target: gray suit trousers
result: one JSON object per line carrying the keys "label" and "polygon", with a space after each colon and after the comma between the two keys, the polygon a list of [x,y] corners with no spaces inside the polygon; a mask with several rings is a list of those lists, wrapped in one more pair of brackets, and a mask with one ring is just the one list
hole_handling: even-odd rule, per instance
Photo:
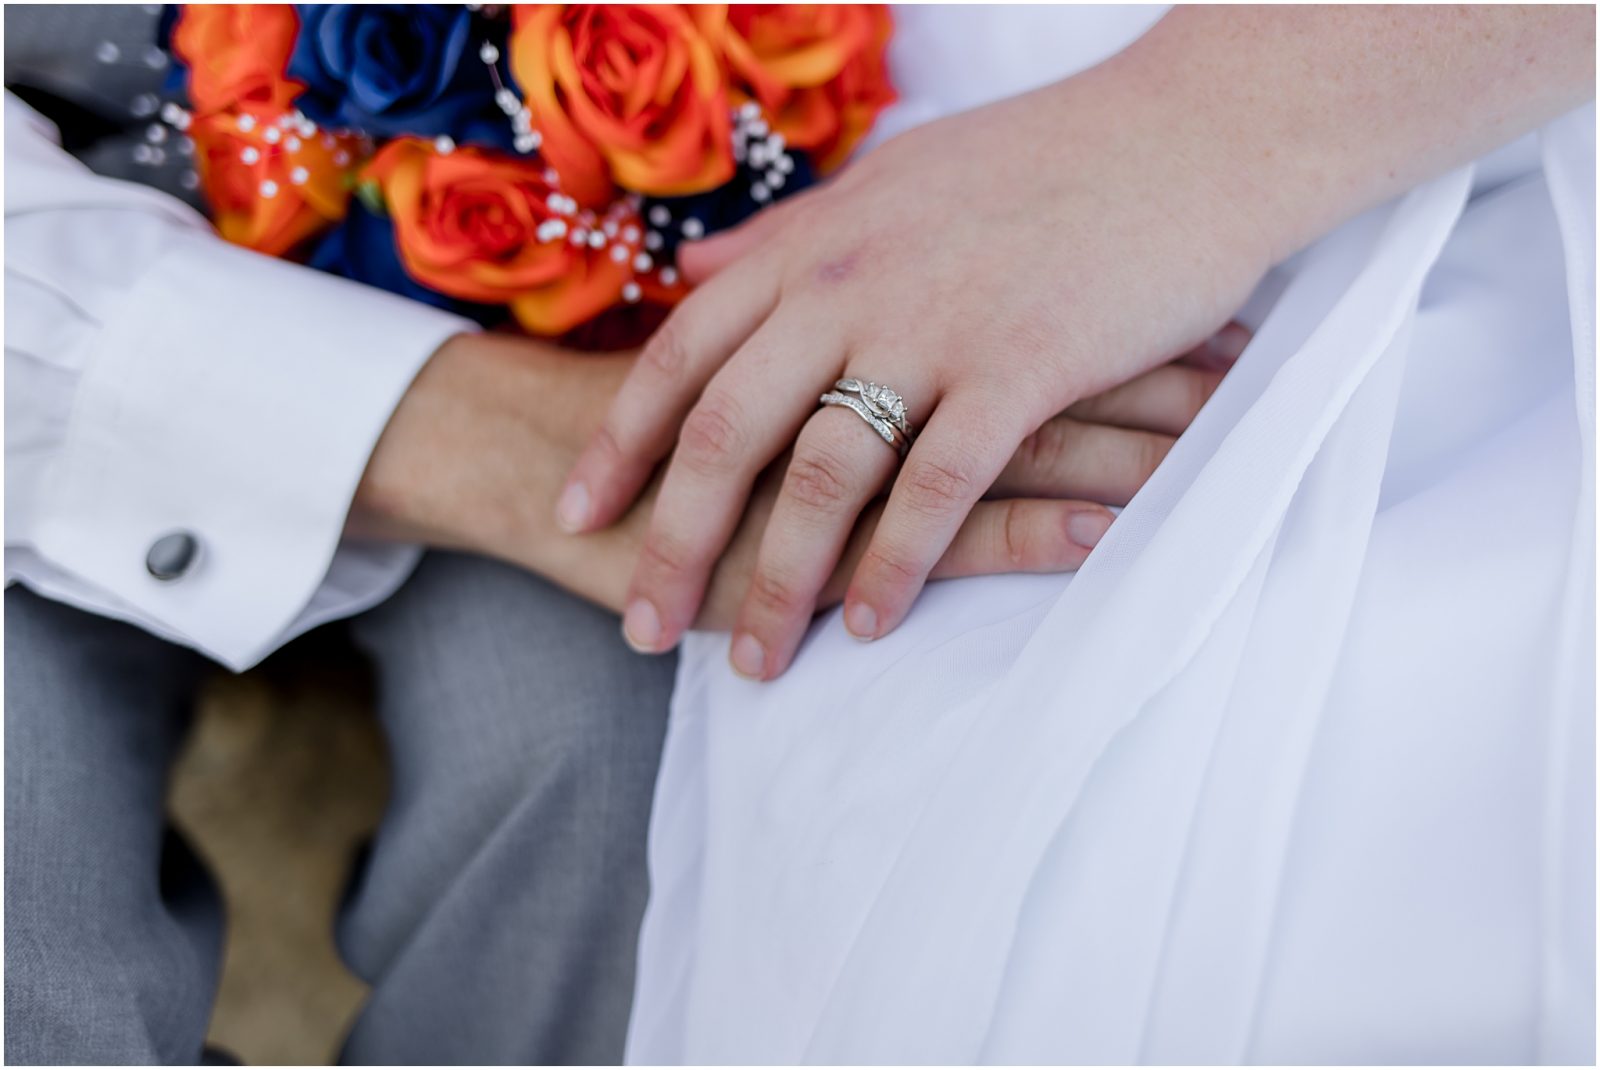
{"label": "gray suit trousers", "polygon": [[[378,712],[390,746],[393,794],[369,857],[350,893],[338,936],[347,963],[374,988],[345,1046],[345,1062],[606,1063],[620,1060],[631,994],[635,941],[646,894],[645,834],[672,676],[671,660],[636,657],[621,644],[615,618],[517,569],[464,555],[432,553],[393,599],[345,624],[376,673]],[[199,1060],[220,966],[222,914],[210,880],[164,823],[164,782],[209,662],[132,627],[85,614],[12,587],[5,600],[5,1057],[11,1063],[191,1063]]]}

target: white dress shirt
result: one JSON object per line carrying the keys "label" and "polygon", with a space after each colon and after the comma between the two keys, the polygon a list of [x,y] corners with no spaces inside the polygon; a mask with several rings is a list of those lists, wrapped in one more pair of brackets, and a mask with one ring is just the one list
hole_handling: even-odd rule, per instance
{"label": "white dress shirt", "polygon": [[[398,587],[417,560],[419,548],[345,540],[342,531],[354,492],[379,435],[418,370],[445,339],[475,325],[413,301],[229,245],[191,208],[154,189],[97,176],[60,148],[52,125],[8,93],[5,114],[5,293],[6,577],[51,598],[136,624],[241,671],[308,628],[374,605]],[[152,546],[174,532],[191,536],[200,553],[178,576],[159,580],[146,565]]]}

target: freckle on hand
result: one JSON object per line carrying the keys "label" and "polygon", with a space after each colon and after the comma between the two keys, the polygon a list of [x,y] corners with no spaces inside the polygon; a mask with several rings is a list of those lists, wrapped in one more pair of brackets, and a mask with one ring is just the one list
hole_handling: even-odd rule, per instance
{"label": "freckle on hand", "polygon": [[841,282],[847,279],[854,273],[858,258],[856,254],[852,253],[840,259],[828,261],[818,267],[816,273],[817,280],[822,283],[832,284]]}

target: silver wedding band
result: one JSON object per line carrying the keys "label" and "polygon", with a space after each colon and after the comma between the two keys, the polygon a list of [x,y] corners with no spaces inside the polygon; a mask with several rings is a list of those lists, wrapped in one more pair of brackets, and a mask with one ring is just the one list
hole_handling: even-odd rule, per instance
{"label": "silver wedding band", "polygon": [[824,406],[838,406],[848,408],[857,413],[904,460],[915,436],[906,413],[903,399],[894,390],[873,382],[844,377],[834,384],[834,390],[822,395],[819,402]]}

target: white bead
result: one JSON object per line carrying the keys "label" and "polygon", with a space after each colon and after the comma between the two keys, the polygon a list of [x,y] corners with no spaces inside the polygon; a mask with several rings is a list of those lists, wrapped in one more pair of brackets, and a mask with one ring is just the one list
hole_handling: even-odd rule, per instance
{"label": "white bead", "polygon": [[622,236],[624,241],[630,244],[636,244],[640,238],[640,232],[637,226],[630,224],[622,229]]}
{"label": "white bead", "polygon": [[614,238],[617,236],[619,227],[615,220],[607,220],[603,225],[604,234],[609,238]]}
{"label": "white bead", "polygon": [[486,41],[480,46],[479,57],[483,63],[491,65],[496,63],[500,57],[500,53],[497,47],[491,42]]}
{"label": "white bead", "polygon": [[756,119],[748,124],[747,130],[752,137],[764,137],[768,132],[768,125],[763,119]]}
{"label": "white bead", "polygon": [[530,133],[532,128],[532,118],[531,113],[528,109],[523,108],[511,116],[513,132],[523,134]]}
{"label": "white bead", "polygon": [[753,199],[758,203],[765,203],[771,199],[771,188],[762,182],[757,182],[752,184],[750,192]]}
{"label": "white bead", "polygon": [[543,178],[547,185],[554,187],[558,186],[560,178],[559,174],[554,168],[546,167],[543,173]]}
{"label": "white bead", "polygon": [[259,149],[254,146],[246,146],[241,152],[240,157],[241,161],[247,165],[253,165],[260,161],[261,155]]}
{"label": "white bead", "polygon": [[767,165],[767,153],[764,143],[756,143],[750,147],[747,157],[750,167],[758,169],[763,168]]}
{"label": "white bead", "polygon": [[435,139],[434,144],[435,151],[441,155],[448,155],[454,152],[456,147],[455,143],[452,138],[446,135],[440,135]]}
{"label": "white bead", "polygon": [[764,177],[766,184],[774,190],[782,188],[786,181],[786,175],[779,169],[775,167],[767,172]]}
{"label": "white bead", "polygon": [[285,150],[291,153],[298,152],[303,144],[297,136],[290,136],[284,142]]}
{"label": "white bead", "polygon": [[522,106],[515,92],[507,88],[502,88],[496,91],[494,99],[503,112],[508,115],[514,115]]}
{"label": "white bead", "polygon": [[275,197],[278,192],[279,186],[272,180],[268,179],[263,181],[260,185],[259,190],[261,196],[265,198],[270,198]]}
{"label": "white bead", "polygon": [[747,120],[755,120],[760,117],[761,111],[759,104],[753,101],[746,101],[739,109],[738,113],[741,118]]}
{"label": "white bead", "polygon": [[663,243],[662,235],[656,231],[652,230],[646,232],[644,236],[643,243],[645,248],[652,251],[658,250],[662,247]]}
{"label": "white bead", "polygon": [[153,150],[148,144],[139,144],[134,147],[132,154],[133,161],[138,164],[145,165],[150,165],[153,161],[152,156]]}
{"label": "white bead", "polygon": [[282,133],[281,129],[275,126],[268,126],[263,133],[263,139],[269,144],[277,144],[282,138]]}
{"label": "white bead", "polygon": [[597,250],[603,248],[606,244],[606,236],[600,231],[594,230],[589,233],[588,241],[591,248]]}
{"label": "white bead", "polygon": [[[130,104],[130,111],[136,118],[144,118],[156,113],[159,103],[158,99],[154,93],[143,93],[134,97]],[[166,108],[177,108],[175,104],[169,104]],[[163,109],[163,115],[166,115],[166,109]]]}
{"label": "white bead", "polygon": [[[160,108],[161,118],[167,123],[176,125],[185,114],[184,109],[174,102],[168,102]],[[146,95],[152,101],[156,100],[153,95]]]}
{"label": "white bead", "polygon": [[617,263],[621,263],[627,260],[628,256],[628,251],[626,247],[620,244],[616,244],[611,247],[610,254],[611,258]]}
{"label": "white bead", "polygon": [[116,43],[109,41],[103,41],[96,47],[95,56],[99,62],[109,64],[117,62],[121,55],[121,50]]}
{"label": "white bead", "polygon": [[665,266],[660,270],[659,275],[661,282],[665,285],[671,286],[676,283],[678,276],[676,269],[670,266]]}
{"label": "white bead", "polygon": [[657,227],[664,227],[670,222],[671,218],[670,212],[665,205],[656,204],[649,209],[648,217],[651,224]]}
{"label": "white bead", "polygon": [[704,225],[701,220],[691,217],[683,221],[680,229],[685,238],[692,241],[700,239],[704,234]]}
{"label": "white bead", "polygon": [[524,154],[530,153],[537,148],[537,144],[532,135],[526,134],[522,135],[518,135],[514,138],[513,145],[517,152]]}
{"label": "white bead", "polygon": [[621,291],[623,299],[629,303],[634,303],[640,300],[642,296],[642,290],[636,282],[630,281],[623,286]]}
{"label": "white bead", "polygon": [[168,62],[167,54],[158,47],[151,46],[146,51],[143,58],[146,66],[153,70],[159,70],[165,67]]}
{"label": "white bead", "polygon": [[168,131],[167,127],[158,123],[149,125],[146,131],[146,140],[154,144],[159,144],[165,141],[167,136]]}
{"label": "white bead", "polygon": [[185,136],[178,140],[177,145],[177,150],[181,156],[192,156],[195,146],[193,138]]}
{"label": "white bead", "polygon": [[254,129],[256,125],[256,121],[255,117],[249,114],[241,114],[238,118],[237,123],[238,129],[244,132],[248,132]]}
{"label": "white bead", "polygon": [[636,272],[645,273],[649,272],[654,266],[653,260],[649,254],[644,252],[640,252],[634,257],[633,266]]}
{"label": "white bead", "polygon": [[775,156],[782,153],[786,145],[786,140],[784,136],[781,132],[773,132],[766,140],[765,144],[768,151]]}
{"label": "white bead", "polygon": [[774,167],[782,174],[787,175],[792,173],[795,165],[793,158],[789,155],[785,154],[778,157],[774,162]]}
{"label": "white bead", "polygon": [[191,170],[184,173],[180,176],[180,184],[186,189],[192,190],[197,188],[199,184],[199,177],[197,172]]}
{"label": "white bead", "polygon": [[336,165],[340,167],[348,166],[351,160],[350,154],[344,150],[340,150],[333,155],[333,160]]}

